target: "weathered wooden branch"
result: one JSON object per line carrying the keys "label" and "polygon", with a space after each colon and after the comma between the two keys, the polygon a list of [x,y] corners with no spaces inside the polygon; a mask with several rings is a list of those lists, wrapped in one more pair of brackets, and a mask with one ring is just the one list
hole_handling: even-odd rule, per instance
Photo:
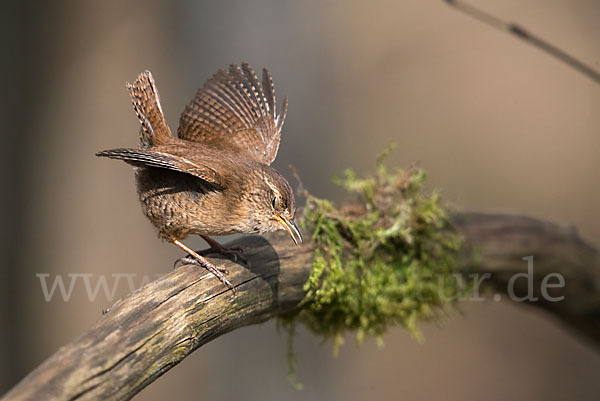
{"label": "weathered wooden branch", "polygon": [[[565,227],[545,221],[523,216],[515,216],[498,214],[465,213],[454,215],[454,222],[466,240],[462,258],[465,272],[477,271],[481,274],[490,273],[490,278],[482,282],[483,288],[507,295],[511,278],[520,273],[522,277],[529,271],[524,257],[533,256],[532,280],[530,285],[524,277],[514,279],[514,294],[521,298],[525,296],[531,285],[532,295],[537,301],[521,303],[542,308],[550,312],[564,324],[585,339],[590,340],[596,346],[600,346],[600,252],[580,238],[575,227]],[[564,279],[564,287],[548,290],[549,297],[542,293],[543,282],[547,276],[558,272]],[[554,301],[550,299],[564,296],[562,301]],[[547,283],[557,283],[553,278]]]}
{"label": "weathered wooden branch", "polygon": [[[219,264],[230,268],[230,279],[237,287],[237,297],[203,270],[190,266],[181,267],[120,300],[86,332],[69,344],[63,347],[14,387],[2,400],[127,400],[205,343],[236,328],[265,321],[273,316],[293,310],[304,297],[303,287],[312,265],[312,249],[310,243],[298,248],[284,234],[272,234],[264,237],[249,236],[235,241],[235,245],[243,247],[252,267],[247,268],[226,260],[219,260]],[[534,255],[533,290],[539,301],[530,304],[544,308],[575,330],[600,345],[600,258],[598,252],[579,238],[574,230],[531,218],[515,216],[464,213],[453,216],[456,227],[465,237],[465,246],[461,256],[466,276],[475,270],[479,276],[491,272],[491,277],[482,281],[482,285],[498,292],[506,293],[509,280],[514,274],[527,271],[527,262],[521,258]],[[564,277],[565,287],[550,295],[566,297],[560,302],[547,302],[540,292],[542,279],[549,273],[560,273]],[[527,293],[526,279],[514,280],[515,295]]]}

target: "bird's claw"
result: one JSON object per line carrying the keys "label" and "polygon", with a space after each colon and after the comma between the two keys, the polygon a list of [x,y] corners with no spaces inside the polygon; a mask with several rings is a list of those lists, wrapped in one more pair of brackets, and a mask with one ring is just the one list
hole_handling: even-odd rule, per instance
{"label": "bird's claw", "polygon": [[229,256],[233,258],[233,261],[237,263],[238,259],[247,266],[251,266],[248,260],[243,254],[244,252],[241,247],[225,247],[222,246],[218,247],[213,247],[197,252],[201,255],[204,256],[212,254],[220,254],[225,256]]}
{"label": "bird's claw", "polygon": [[[181,266],[188,265],[194,265],[202,267],[205,267],[203,262],[200,261],[194,257],[190,255],[189,255],[176,259],[173,266],[174,269],[178,267],[178,264],[181,264]],[[213,265],[214,269],[223,274],[227,274],[230,272],[226,268]]]}
{"label": "bird's claw", "polygon": [[177,259],[174,264],[174,268],[176,268],[178,263],[180,263],[183,265],[194,265],[199,266],[207,270],[215,276],[227,287],[236,295],[236,289],[230,281],[226,279],[224,275],[229,273],[226,268],[216,266],[211,263],[205,259],[198,259],[188,254],[187,256]]}

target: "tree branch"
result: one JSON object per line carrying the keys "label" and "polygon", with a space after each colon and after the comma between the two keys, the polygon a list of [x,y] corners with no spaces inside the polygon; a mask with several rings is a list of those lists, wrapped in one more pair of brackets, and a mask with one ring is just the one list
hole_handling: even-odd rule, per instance
{"label": "tree branch", "polygon": [[[285,234],[272,234],[264,237],[250,236],[234,241],[235,246],[243,247],[251,265],[249,269],[227,260],[219,260],[218,264],[230,270],[229,278],[239,291],[235,296],[210,275],[194,266],[184,266],[145,286],[119,301],[86,332],[69,344],[63,347],[14,387],[2,400],[128,400],[203,344],[236,328],[265,321],[273,316],[294,310],[304,297],[303,287],[312,266],[312,249],[310,243],[296,248]],[[527,262],[521,258],[534,255],[533,290],[539,301],[530,304],[546,309],[579,333],[600,345],[600,258],[598,252],[579,238],[574,230],[539,220],[518,216],[463,213],[454,215],[454,223],[466,240],[461,257],[466,273],[492,274],[481,284],[498,292],[506,293],[510,277],[517,273],[527,272]],[[550,273],[561,273],[567,285],[552,296],[564,295],[564,301],[548,302],[540,296],[541,281]],[[525,294],[528,288],[524,278],[514,281],[516,296]]]}
{"label": "tree branch", "polygon": [[[531,283],[532,295],[537,301],[522,303],[546,309],[576,333],[593,342],[596,346],[600,346],[600,255],[597,249],[588,244],[579,236],[575,227],[564,227],[553,223],[524,216],[476,213],[463,213],[454,216],[454,222],[466,241],[462,251],[463,265],[466,273],[476,271],[480,274],[490,273],[490,279],[481,283],[484,288],[511,296],[509,284],[510,279],[521,272],[521,276],[527,273],[527,262],[522,258],[533,255],[532,279]],[[541,290],[544,279],[549,275],[559,273],[564,279],[564,287],[547,290],[551,298],[565,296],[561,301],[550,301]],[[514,294],[518,297],[525,297],[528,291],[528,281],[523,277],[514,279]],[[472,253],[479,254],[473,260]],[[547,282],[556,283],[554,279]]]}

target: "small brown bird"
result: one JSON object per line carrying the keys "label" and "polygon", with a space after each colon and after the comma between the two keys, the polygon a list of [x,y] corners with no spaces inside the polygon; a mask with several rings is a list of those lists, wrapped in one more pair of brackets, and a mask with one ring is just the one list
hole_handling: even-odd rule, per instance
{"label": "small brown bird", "polygon": [[287,181],[270,165],[276,157],[287,109],[287,98],[284,99],[281,112],[277,115],[274,87],[269,71],[263,69],[262,86],[250,65],[243,62],[241,66],[231,65],[228,71],[221,69],[199,89],[195,97],[186,107],[181,116],[177,137],[173,136],[164,118],[157,89],[151,73],[147,71],[140,74],[133,85],[126,84],[141,125],[139,149],[122,148],[102,151],[95,155],[122,160],[134,166],[137,188],[143,212],[157,228],[160,237],[175,244],[189,255],[177,261],[199,265],[210,271],[232,290],[233,286],[224,276],[224,271],[181,242],[190,234],[200,235],[211,247],[211,251],[243,258],[241,249],[224,247],[209,237],[237,233],[262,233],[285,229],[298,246],[303,240],[294,220],[296,207],[294,195]]}

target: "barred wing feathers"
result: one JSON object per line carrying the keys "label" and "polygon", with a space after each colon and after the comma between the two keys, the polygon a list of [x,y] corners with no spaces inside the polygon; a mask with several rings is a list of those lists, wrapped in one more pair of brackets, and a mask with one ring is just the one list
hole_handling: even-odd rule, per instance
{"label": "barred wing feathers", "polygon": [[245,62],[241,66],[233,65],[227,70],[221,69],[200,88],[195,97],[186,107],[181,116],[178,132],[178,138],[197,142],[235,145],[251,159],[270,165],[276,157],[279,146],[282,128],[287,110],[287,98],[284,99],[281,112],[277,114],[274,86],[269,72],[263,68],[262,86],[252,68]]}

